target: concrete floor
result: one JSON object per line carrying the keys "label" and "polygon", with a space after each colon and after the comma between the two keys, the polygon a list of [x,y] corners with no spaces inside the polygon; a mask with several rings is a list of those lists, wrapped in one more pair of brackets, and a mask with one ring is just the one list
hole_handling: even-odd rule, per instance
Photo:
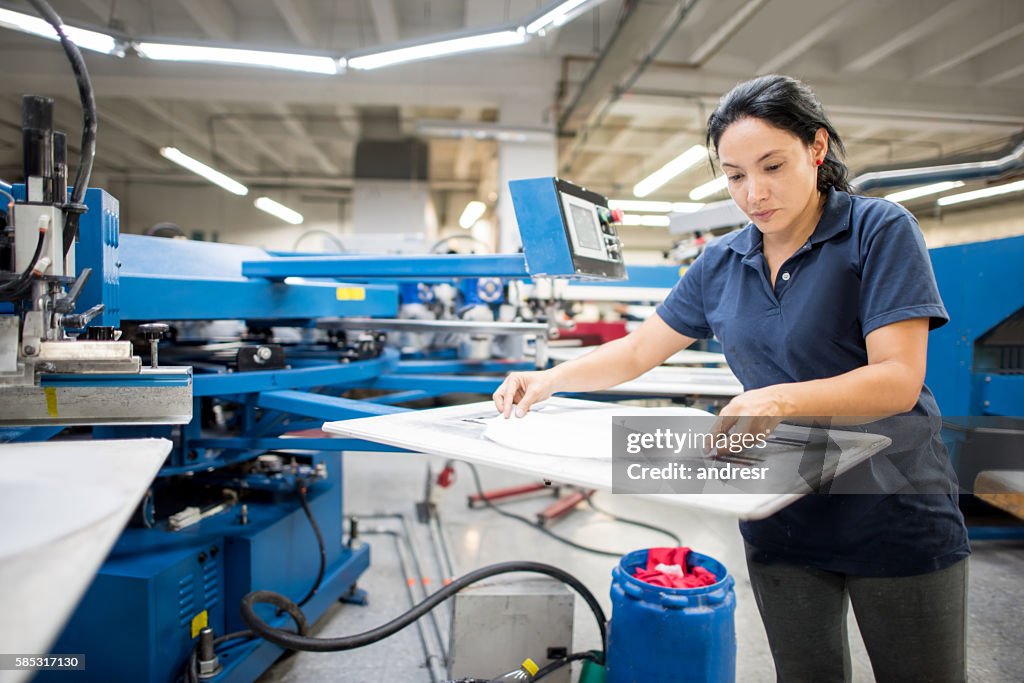
{"label": "concrete floor", "polygon": [[[970,681],[984,683],[1024,681],[1024,543],[976,542],[970,566],[968,666]],[[436,500],[454,555],[456,575],[498,561],[528,559],[552,564],[571,571],[594,592],[610,615],[609,583],[614,560],[573,550],[518,522],[500,516],[492,510],[468,510],[465,496],[474,489],[469,470],[459,465],[457,482]],[[775,680],[773,664],[746,573],[742,544],[735,519],[661,504],[655,501],[601,493],[594,500],[602,508],[629,517],[644,519],[677,532],[684,544],[720,560],[735,577],[737,605],[735,617],[738,646],[737,681],[767,683]],[[345,514],[406,513],[412,521],[414,543],[430,576],[439,577],[426,525],[416,524],[413,503],[422,497],[428,463],[436,474],[442,460],[421,455],[353,453],[345,457]],[[418,629],[413,625],[385,641],[351,652],[323,654],[299,653],[281,659],[259,679],[260,683],[339,681],[354,683],[391,681],[430,683]],[[358,585],[369,592],[369,606],[336,605],[316,624],[314,635],[333,636],[352,634],[380,625],[408,608],[410,604],[393,537],[368,535],[364,539],[372,545],[372,565]],[[583,507],[552,528],[578,543],[619,551],[667,544],[664,536],[619,524]],[[600,645],[594,619],[582,601],[577,600],[574,650],[594,649]],[[850,627],[855,683],[875,680],[851,610]],[[525,483],[530,480],[496,470],[479,468],[485,488]],[[506,505],[509,510],[530,516],[546,504],[546,497]],[[363,528],[400,530],[400,524],[392,520],[364,520]],[[439,650],[430,620],[423,618],[424,635],[433,653]],[[447,610],[437,609],[441,632],[447,628]]]}

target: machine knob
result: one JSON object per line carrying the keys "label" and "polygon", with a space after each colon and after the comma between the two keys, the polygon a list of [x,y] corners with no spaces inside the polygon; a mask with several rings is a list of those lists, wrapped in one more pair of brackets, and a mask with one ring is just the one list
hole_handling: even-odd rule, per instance
{"label": "machine knob", "polygon": [[169,330],[169,325],[162,323],[146,323],[138,326],[138,331],[145,340],[152,341],[161,339],[165,333]]}
{"label": "machine knob", "polygon": [[162,336],[169,330],[169,325],[162,323],[148,323],[139,325],[138,330],[142,337],[149,342],[151,358],[151,368],[158,369],[158,343]]}

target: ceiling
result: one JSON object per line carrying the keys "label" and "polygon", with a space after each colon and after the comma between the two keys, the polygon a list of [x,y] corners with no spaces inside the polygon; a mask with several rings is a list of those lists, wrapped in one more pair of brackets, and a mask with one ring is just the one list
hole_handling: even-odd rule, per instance
{"label": "ceiling", "polygon": [[[150,62],[130,53],[123,58],[87,53],[100,114],[96,179],[181,182],[188,178],[158,154],[159,147],[172,144],[253,186],[304,188],[306,192],[345,195],[351,188],[355,144],[376,110],[396,114],[405,133],[415,134],[418,121],[442,119],[558,129],[559,175],[613,197],[629,198],[633,184],[693,144],[703,142],[703,123],[720,95],[737,82],[762,73],[781,72],[804,79],[814,87],[847,143],[851,169],[998,149],[1024,126],[1024,2],[1007,0],[606,0],[566,25],[524,45],[380,69],[326,76],[254,68]],[[526,19],[549,1],[528,0],[50,0],[67,24],[111,28],[126,36],[337,56],[375,46]],[[15,179],[20,167],[19,94],[55,95],[61,129],[80,130],[80,114],[68,65],[54,43],[0,28],[0,91],[11,94],[0,100],[0,177]],[[431,138],[430,179],[436,193],[467,192],[487,200],[497,187],[496,143],[488,140]],[[670,181],[649,199],[685,200],[690,189],[712,177],[703,164]],[[0,2],[9,8],[31,13],[28,3]]]}

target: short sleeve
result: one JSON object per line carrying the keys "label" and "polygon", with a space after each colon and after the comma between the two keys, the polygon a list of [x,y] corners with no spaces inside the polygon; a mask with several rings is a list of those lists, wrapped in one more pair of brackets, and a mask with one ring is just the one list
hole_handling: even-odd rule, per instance
{"label": "short sleeve", "polygon": [[678,333],[696,339],[703,339],[711,337],[712,333],[704,312],[703,289],[703,269],[706,255],[702,254],[686,271],[663,302],[656,307],[656,312],[663,321]]}
{"label": "short sleeve", "polygon": [[917,222],[906,213],[893,217],[872,234],[862,251],[861,304],[860,316],[863,336],[881,327],[908,319],[930,318],[930,330],[945,325],[949,318],[940,296],[923,236]]}

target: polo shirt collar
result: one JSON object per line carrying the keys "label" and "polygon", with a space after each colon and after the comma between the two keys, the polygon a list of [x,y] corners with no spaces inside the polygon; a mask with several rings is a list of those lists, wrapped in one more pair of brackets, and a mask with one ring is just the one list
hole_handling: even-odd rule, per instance
{"label": "polo shirt collar", "polygon": [[[850,226],[850,210],[852,202],[848,193],[830,188],[827,195],[822,215],[809,241],[812,245],[826,241],[848,230]],[[749,256],[756,252],[761,250],[763,235],[754,224],[750,223],[737,234],[730,244],[731,249],[744,256]]]}

